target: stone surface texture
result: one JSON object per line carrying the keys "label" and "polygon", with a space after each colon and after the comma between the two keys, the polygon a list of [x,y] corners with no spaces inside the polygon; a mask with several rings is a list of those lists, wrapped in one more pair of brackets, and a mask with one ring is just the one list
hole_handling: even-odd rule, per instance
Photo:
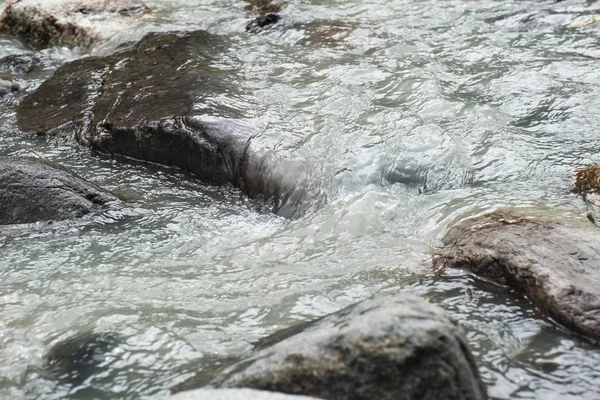
{"label": "stone surface texture", "polygon": [[239,188],[251,197],[262,197],[273,202],[275,212],[288,216],[293,214],[303,195],[295,180],[267,165],[269,155],[256,153],[250,146],[254,133],[236,119],[240,111],[228,107],[218,100],[219,96],[236,94],[235,72],[222,70],[215,66],[227,44],[225,39],[200,31],[150,34],[128,49],[108,57],[91,57],[68,63],[20,103],[17,115],[19,126],[24,132],[42,134],[71,136],[80,143],[104,153],[120,155],[140,160],[175,166],[193,173],[205,181],[217,184],[230,184]]}
{"label": "stone surface texture", "polygon": [[511,287],[525,294],[541,311],[572,330],[596,339],[600,339],[600,254],[600,233],[593,228],[571,227],[534,217],[530,217],[513,212],[506,211],[492,213],[462,221],[450,228],[443,240],[445,247],[435,258],[434,265],[436,269],[441,270],[448,267],[465,269],[492,281]]}
{"label": "stone surface texture", "polygon": [[41,221],[57,221],[80,217],[93,212],[103,211],[111,203],[116,203],[118,199],[81,179],[65,171],[60,170],[42,162],[22,158],[4,157],[0,159],[0,225],[5,225],[31,223]]}
{"label": "stone surface texture", "polygon": [[211,385],[222,388],[244,387],[317,397],[330,400],[412,399],[416,400],[461,399],[486,399],[486,391],[480,380],[478,371],[461,330],[445,311],[409,294],[377,296],[308,324],[278,333],[260,343],[249,357],[227,369]]}
{"label": "stone surface texture", "polygon": [[56,45],[66,45],[86,47],[97,41],[107,40],[113,35],[139,22],[139,17],[150,10],[139,0],[9,0],[0,18],[0,33],[14,35],[26,41],[36,47],[44,47]]}

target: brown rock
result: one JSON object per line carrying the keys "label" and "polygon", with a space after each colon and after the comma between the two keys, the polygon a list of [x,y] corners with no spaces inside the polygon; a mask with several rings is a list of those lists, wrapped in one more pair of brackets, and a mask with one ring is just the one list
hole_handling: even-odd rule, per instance
{"label": "brown rock", "polygon": [[42,1],[32,0],[9,0],[0,18],[0,33],[8,34],[20,37],[36,47],[43,47],[55,45],[66,45],[86,47],[97,41],[106,40],[112,35],[129,27],[136,22],[135,16],[139,16],[149,11],[141,0],[46,0]]}
{"label": "brown rock", "polygon": [[276,14],[282,11],[284,7],[284,3],[279,1],[273,0],[243,0],[248,4],[244,7],[246,11],[253,14],[263,15],[270,14]]}
{"label": "brown rock", "polygon": [[600,253],[598,245],[600,241],[600,233],[593,229],[566,226],[554,222],[510,212],[496,212],[462,221],[449,229],[443,240],[445,247],[434,259],[434,266],[439,272],[445,268],[463,268],[492,281],[511,287],[525,294],[541,311],[572,330],[596,339],[600,339]]}
{"label": "brown rock", "polygon": [[600,165],[596,165],[589,168],[576,171],[575,178],[575,182],[573,188],[573,192],[581,195],[586,203],[587,205],[587,215],[590,220],[600,227]]}

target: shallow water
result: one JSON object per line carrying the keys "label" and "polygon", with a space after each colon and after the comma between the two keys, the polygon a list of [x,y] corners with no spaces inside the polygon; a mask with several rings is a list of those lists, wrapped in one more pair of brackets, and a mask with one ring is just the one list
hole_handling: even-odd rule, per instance
{"label": "shallow water", "polygon": [[[458,271],[441,278],[433,276],[429,261],[448,223],[461,216],[507,206],[534,209],[558,218],[586,224],[584,204],[569,192],[573,170],[599,161],[598,128],[600,124],[600,23],[585,25],[600,14],[600,3],[592,1],[370,1],[292,1],[284,12],[284,26],[261,34],[247,34],[242,1],[147,0],[155,12],[142,31],[121,33],[107,44],[91,49],[94,54],[109,52],[115,45],[153,30],[203,29],[230,37],[233,46],[223,55],[223,68],[241,68],[239,86],[246,95],[219,99],[239,111],[243,122],[262,133],[259,145],[270,148],[305,175],[312,191],[320,193],[326,204],[315,203],[303,217],[290,221],[274,215],[232,189],[211,187],[173,169],[107,158],[68,144],[24,137],[16,131],[11,101],[0,100],[0,155],[28,155],[51,160],[128,200],[129,206],[97,219],[20,231],[0,231],[0,398],[160,398],[173,386],[219,361],[250,349],[251,343],[281,328],[327,314],[383,290],[409,289],[448,309],[464,326],[492,399],[599,399],[600,348],[540,316],[525,299]],[[123,342],[119,357],[106,372],[73,392],[38,373],[44,351],[64,339],[88,331],[117,333]],[[30,91],[64,62],[87,55],[86,51],[55,48],[38,52],[44,66],[21,84]],[[337,43],[318,43],[324,37],[309,32],[329,25],[344,26],[351,33]],[[0,37],[0,57],[28,50],[17,41]]]}

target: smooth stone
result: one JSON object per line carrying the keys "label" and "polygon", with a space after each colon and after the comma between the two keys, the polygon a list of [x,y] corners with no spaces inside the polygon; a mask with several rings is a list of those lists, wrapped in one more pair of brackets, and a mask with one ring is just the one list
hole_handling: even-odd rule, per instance
{"label": "smooth stone", "polygon": [[251,197],[260,197],[273,204],[273,210],[281,215],[292,216],[297,210],[305,191],[295,177],[271,165],[269,152],[259,154],[251,146],[255,132],[236,120],[240,111],[220,104],[213,99],[226,94],[236,96],[236,71],[223,71],[214,65],[229,43],[226,39],[203,31],[150,34],[123,52],[104,57],[90,57],[66,64],[19,104],[17,115],[19,127],[23,132],[71,137],[81,144],[102,152],[177,167],[190,172],[205,181],[217,184],[232,184]]}
{"label": "smooth stone", "polygon": [[9,0],[0,18],[0,33],[16,36],[36,47],[46,47],[56,45],[65,45],[87,47],[94,42],[108,40],[111,36],[131,27],[138,23],[141,16],[150,10],[139,0]]}
{"label": "smooth stone", "polygon": [[525,294],[541,311],[572,330],[598,340],[600,336],[600,251],[600,232],[592,228],[571,227],[537,217],[531,217],[515,212],[504,211],[492,213],[458,222],[448,230],[443,240],[444,247],[435,258],[434,267],[440,271],[446,268],[459,268],[468,270],[484,278],[507,286]]}
{"label": "smooth stone", "polygon": [[312,400],[319,400],[313,397],[283,394],[274,392],[256,390],[252,389],[199,389],[194,391],[182,392],[165,398],[165,400]]}
{"label": "smooth stone", "polygon": [[303,324],[278,333],[262,341],[248,357],[224,371],[210,386],[220,388],[244,387],[293,394],[300,394],[332,400],[385,399],[407,400],[468,399],[487,399],[486,390],[480,379],[477,367],[459,325],[443,310],[413,295],[397,294],[376,296],[308,324]]}
{"label": "smooth stone", "polygon": [[92,213],[104,211],[109,205],[117,203],[118,199],[76,176],[45,163],[28,159],[8,157],[1,157],[0,162],[0,225],[22,224],[43,221],[57,221],[76,218]]}

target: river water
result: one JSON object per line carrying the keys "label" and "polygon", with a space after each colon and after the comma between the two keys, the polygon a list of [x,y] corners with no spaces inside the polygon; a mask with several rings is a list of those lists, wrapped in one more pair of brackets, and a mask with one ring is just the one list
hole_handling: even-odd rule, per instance
{"label": "river water", "polygon": [[[94,220],[0,232],[0,399],[102,398],[111,399],[160,398],[173,386],[251,348],[251,343],[277,330],[333,312],[380,291],[411,290],[448,310],[463,325],[492,399],[600,399],[600,348],[543,317],[522,297],[456,270],[440,278],[431,273],[430,258],[450,222],[462,216],[504,207],[518,207],[577,223],[586,223],[584,203],[569,192],[573,170],[599,161],[600,93],[600,22],[599,1],[333,0],[290,1],[281,27],[257,35],[244,32],[248,17],[240,1],[147,0],[154,13],[141,31],[122,32],[107,45],[90,50],[101,55],[117,43],[152,31],[204,29],[230,38],[232,44],[223,57],[223,68],[242,68],[237,85],[250,95],[222,100],[239,109],[242,121],[263,132],[263,143],[299,170],[322,199],[294,221],[277,216],[230,188],[212,187],[176,170],[109,158],[69,144],[21,136],[15,127],[13,106],[0,103],[0,155],[24,155],[49,159],[127,200],[128,207]],[[40,373],[42,354],[59,341],[88,331],[113,333],[120,338],[119,355],[106,371],[72,391]],[[44,66],[22,83],[26,91],[34,88],[62,63],[89,54],[81,50],[54,48],[38,52]],[[21,43],[0,37],[0,57],[27,50]],[[339,32],[322,33],[330,25]]]}

